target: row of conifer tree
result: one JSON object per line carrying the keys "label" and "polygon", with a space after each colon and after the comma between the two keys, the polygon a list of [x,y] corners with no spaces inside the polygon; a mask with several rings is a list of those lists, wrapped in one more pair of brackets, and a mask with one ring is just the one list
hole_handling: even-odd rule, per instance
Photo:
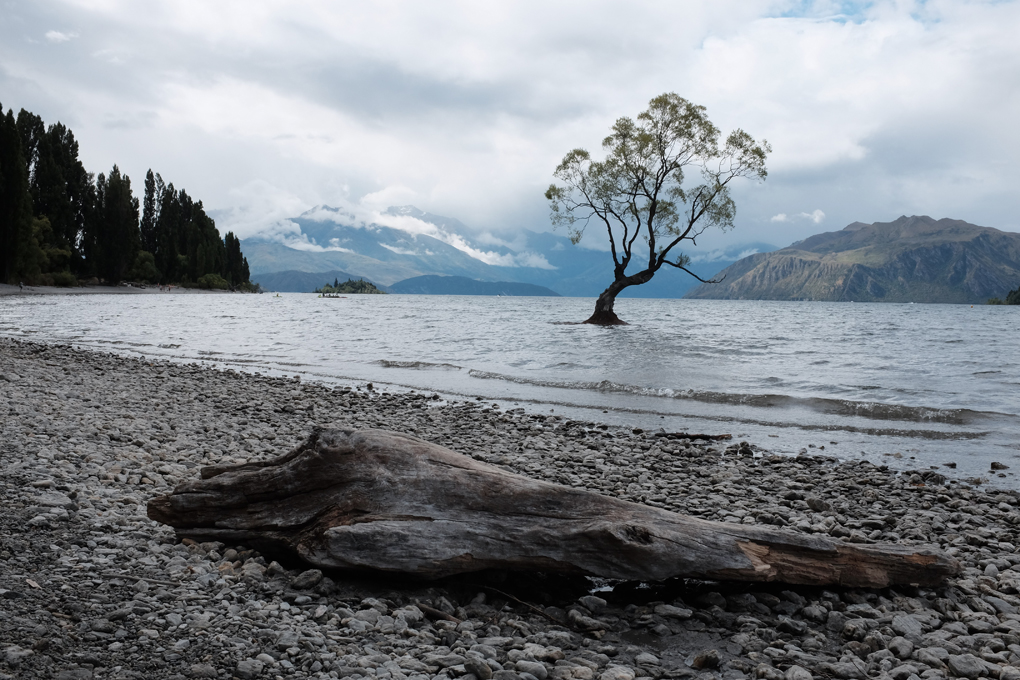
{"label": "row of conifer tree", "polygon": [[95,279],[112,284],[124,281],[193,285],[216,288],[250,287],[248,262],[241,252],[239,239],[229,232],[222,240],[212,218],[205,212],[202,204],[149,170],[146,176],[142,204],[132,193],[131,180],[114,165],[108,175],[88,173],[78,157],[78,145],[71,131],[59,122],[46,127],[40,117],[23,109],[15,116],[12,109],[5,116],[0,105],[0,282],[47,285],[75,285],[80,281]]}

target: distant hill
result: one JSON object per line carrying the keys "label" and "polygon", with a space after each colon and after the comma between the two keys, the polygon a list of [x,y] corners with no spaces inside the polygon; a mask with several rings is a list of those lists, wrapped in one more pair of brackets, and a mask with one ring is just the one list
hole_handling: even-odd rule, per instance
{"label": "distant hill", "polygon": [[958,303],[984,303],[988,298],[1002,295],[1020,284],[1020,235],[951,219],[936,220],[926,216],[902,217],[892,222],[868,224],[856,222],[837,232],[822,233],[773,252],[755,254],[740,260],[719,273],[726,278],[722,283],[701,285],[684,296],[695,299],[748,299]]}
{"label": "distant hill", "polygon": [[[307,288],[307,280],[296,281],[294,272],[341,272],[343,277],[366,278],[385,290],[385,286],[420,276],[461,277],[475,281],[524,283],[544,287],[565,296],[597,297],[612,281],[612,262],[609,252],[576,246],[561,234],[520,229],[495,235],[471,230],[456,219],[429,214],[411,206],[391,207],[385,212],[398,225],[402,217],[431,233],[414,233],[390,226],[358,223],[354,216],[327,206],[319,206],[287,221],[299,228],[300,233],[288,232],[286,236],[254,236],[241,242],[254,280],[279,291],[311,290],[322,286],[322,280]],[[714,251],[691,251],[691,270],[706,279],[744,254],[774,250],[775,246],[752,242]],[[648,284],[628,288],[621,297],[648,297],[679,298],[698,281],[678,271],[663,270]],[[595,232],[589,237],[591,245],[604,243]],[[285,278],[270,278],[286,272]]]}
{"label": "distant hill", "polygon": [[[261,285],[264,290],[271,292],[293,292],[310,293],[323,286],[338,281],[342,282],[351,279],[359,278],[340,270],[333,270],[318,272],[310,272],[290,270],[270,273],[264,273],[252,276],[252,281]],[[382,290],[388,290],[388,288],[376,285]]]}
{"label": "distant hill", "polygon": [[426,275],[403,280],[388,287],[392,293],[405,294],[452,295],[523,296],[560,296],[556,292],[546,287],[527,283],[509,282],[496,282],[480,281],[464,277]]}

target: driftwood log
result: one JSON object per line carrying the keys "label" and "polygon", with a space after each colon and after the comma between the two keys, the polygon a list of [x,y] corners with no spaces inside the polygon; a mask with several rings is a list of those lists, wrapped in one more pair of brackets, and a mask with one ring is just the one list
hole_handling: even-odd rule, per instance
{"label": "driftwood log", "polygon": [[711,522],[518,475],[410,436],[381,430],[320,430],[288,454],[271,461],[202,468],[202,479],[181,484],[170,494],[149,501],[148,517],[174,527],[181,537],[249,545],[267,552],[284,549],[317,567],[406,573],[431,578],[487,569],[557,571],[628,580],[657,581],[673,577],[874,587],[896,584],[934,584],[959,571],[959,563],[933,548],[890,544],[850,544],[824,536],[802,534],[758,526]]}

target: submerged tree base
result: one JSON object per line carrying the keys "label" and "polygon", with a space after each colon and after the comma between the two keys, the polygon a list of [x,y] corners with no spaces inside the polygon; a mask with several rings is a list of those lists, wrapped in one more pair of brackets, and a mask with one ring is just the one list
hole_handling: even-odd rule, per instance
{"label": "submerged tree base", "polygon": [[621,320],[612,310],[601,310],[594,313],[586,320],[582,323],[588,324],[608,326],[623,325],[628,325],[626,321]]}

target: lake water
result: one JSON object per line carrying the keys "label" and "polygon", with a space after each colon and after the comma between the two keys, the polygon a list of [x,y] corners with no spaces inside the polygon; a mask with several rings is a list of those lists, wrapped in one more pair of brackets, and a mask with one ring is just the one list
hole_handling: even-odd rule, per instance
{"label": "lake water", "polygon": [[[165,295],[10,296],[0,299],[0,334],[130,354],[202,362],[271,374],[303,375],[307,379],[429,391],[456,398],[477,398],[575,418],[659,430],[732,435],[776,452],[820,451],[843,458],[865,458],[902,469],[957,463],[956,477],[988,477],[994,487],[1020,488],[1014,472],[1020,469],[1020,346],[1016,332],[1020,309],[989,306],[625,299],[616,308],[628,327],[602,328],[569,323],[587,318],[594,301],[572,298],[456,297],[388,295],[322,299],[310,294],[260,295]],[[988,472],[992,460],[1010,466],[1000,474]]]}

